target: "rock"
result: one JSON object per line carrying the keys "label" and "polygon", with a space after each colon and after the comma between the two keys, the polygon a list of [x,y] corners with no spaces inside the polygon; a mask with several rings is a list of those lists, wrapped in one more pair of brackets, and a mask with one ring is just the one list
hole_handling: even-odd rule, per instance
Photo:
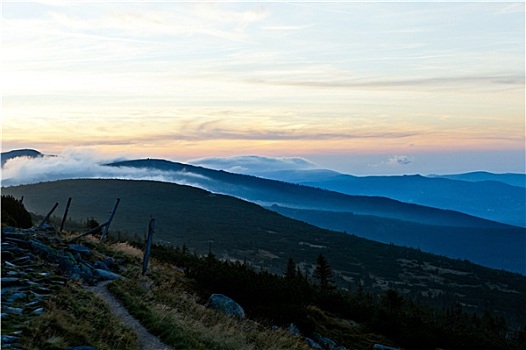
{"label": "rock", "polygon": [[94,269],[94,270],[96,277],[97,277],[102,280],[113,280],[117,279],[122,278],[122,276],[113,272],[100,269]]}
{"label": "rock", "polygon": [[67,350],[96,350],[98,349],[90,346],[76,346],[74,347],[69,347],[65,349]]}
{"label": "rock", "polygon": [[225,313],[231,317],[237,316],[243,319],[245,318],[245,313],[242,307],[233,300],[225,295],[219,294],[212,294],[209,299],[206,305],[208,308],[221,311]]}
{"label": "rock", "polygon": [[6,307],[2,307],[2,310],[9,314],[14,314],[21,315],[23,313],[23,309],[14,307],[4,306]]}
{"label": "rock", "polygon": [[2,348],[4,344],[12,344],[18,341],[19,337],[7,335],[1,335],[1,338]]}
{"label": "rock", "polygon": [[28,298],[27,297],[27,295],[25,293],[21,292],[16,292],[7,297],[7,301],[12,303],[13,302],[17,300],[24,299]]}
{"label": "rock", "polygon": [[110,257],[106,257],[104,260],[104,262],[108,267],[112,267],[115,263],[115,262],[114,258]]}
{"label": "rock", "polygon": [[6,226],[2,227],[2,233],[12,233],[17,232],[17,229],[13,227],[9,226]]}
{"label": "rock", "polygon": [[32,311],[32,314],[37,315],[41,315],[43,313],[44,309],[45,308],[41,307],[39,308],[38,308]]}
{"label": "rock", "polygon": [[106,263],[102,261],[96,261],[93,266],[97,269],[102,269],[108,271],[110,271],[110,269]]}
{"label": "rock", "polygon": [[75,244],[69,244],[68,247],[71,250],[80,253],[87,254],[87,255],[91,254],[91,250],[90,249],[83,245]]}
{"label": "rock", "polygon": [[24,284],[22,280],[20,278],[16,277],[3,277],[2,276],[1,281],[2,288],[7,286],[20,285]]}
{"label": "rock", "polygon": [[30,240],[29,243],[34,252],[48,259],[53,261],[56,260],[62,256],[60,252],[53,248],[36,240]]}
{"label": "rock", "polygon": [[312,348],[320,350],[324,350],[323,347],[312,339],[310,338],[305,338],[305,340],[309,345]]}
{"label": "rock", "polygon": [[301,336],[301,332],[300,331],[294,323],[290,323],[290,324],[287,330],[288,332],[289,333],[297,336]]}
{"label": "rock", "polygon": [[324,337],[317,333],[314,333],[313,336],[314,340],[321,345],[326,348],[331,349],[329,350],[335,349],[337,345],[334,341],[329,338]]}

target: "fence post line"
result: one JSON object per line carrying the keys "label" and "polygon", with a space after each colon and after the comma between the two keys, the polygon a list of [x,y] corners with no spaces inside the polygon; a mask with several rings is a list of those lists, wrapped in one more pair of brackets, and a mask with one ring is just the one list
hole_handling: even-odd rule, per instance
{"label": "fence post line", "polygon": [[101,236],[100,243],[103,243],[108,232],[111,222],[116,211],[119,203],[120,202],[120,198],[117,198],[116,202],[111,213],[107,222],[107,224],[104,228]]}
{"label": "fence post line", "polygon": [[151,217],[150,217],[148,229],[148,233],[144,254],[142,271],[142,275],[145,275],[146,271],[147,271],[149,258],[150,254],[151,246],[153,238],[153,234],[155,229],[155,219]]}
{"label": "fence post line", "polygon": [[59,204],[60,203],[56,202],[52,209],[50,211],[47,215],[42,221],[37,228],[37,229],[41,229],[49,218],[56,208],[57,208]]}
{"label": "fence post line", "polygon": [[63,218],[61,224],[59,232],[62,232],[64,227],[64,226],[67,216],[72,199],[73,198],[69,197],[67,202]]}

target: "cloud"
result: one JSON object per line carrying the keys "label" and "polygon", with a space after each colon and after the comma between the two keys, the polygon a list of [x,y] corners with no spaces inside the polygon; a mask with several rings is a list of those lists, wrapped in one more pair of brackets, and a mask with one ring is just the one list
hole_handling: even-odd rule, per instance
{"label": "cloud", "polygon": [[250,155],[245,156],[223,157],[213,157],[190,160],[189,163],[214,169],[220,170],[224,170],[229,172],[247,174],[256,174],[268,171],[289,170],[300,170],[319,169],[320,167],[307,159],[299,157],[270,157]]}
{"label": "cloud", "polygon": [[434,77],[407,79],[402,78],[389,80],[374,77],[357,79],[350,78],[318,79],[300,79],[296,80],[290,79],[267,79],[259,78],[246,80],[247,82],[257,84],[290,86],[312,88],[377,88],[382,89],[401,88],[405,89],[410,88],[420,89],[425,88],[449,88],[462,86],[473,88],[479,88],[481,84],[485,86],[499,86],[504,85],[520,87],[524,85],[524,75],[512,73],[507,74],[491,74],[475,76],[456,76]]}
{"label": "cloud", "polygon": [[146,180],[167,182],[193,186],[207,189],[203,182],[209,179],[201,175],[186,171],[163,171],[159,170],[129,167],[116,167],[103,165],[110,163],[117,159],[106,159],[95,152],[76,149],[69,149],[58,155],[35,158],[19,157],[8,160],[2,169],[2,186],[12,186],[67,179],[92,178],[103,178],[137,180]]}
{"label": "cloud", "polygon": [[412,163],[414,158],[403,155],[395,155],[391,157],[390,157],[387,162],[387,165],[395,166],[402,165],[407,165]]}

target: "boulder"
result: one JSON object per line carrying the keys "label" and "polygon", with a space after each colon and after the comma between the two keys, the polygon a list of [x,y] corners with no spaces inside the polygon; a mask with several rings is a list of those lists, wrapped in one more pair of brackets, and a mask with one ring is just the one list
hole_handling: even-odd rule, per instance
{"label": "boulder", "polygon": [[332,350],[336,348],[337,346],[336,342],[335,342],[329,338],[323,336],[317,333],[314,333],[313,336],[314,340],[321,345],[326,348]]}
{"label": "boulder", "polygon": [[83,244],[70,244],[69,246],[68,244],[68,249],[78,253],[87,254],[91,254],[91,250],[87,247],[82,245]]}
{"label": "boulder", "polygon": [[101,280],[113,280],[117,279],[122,278],[122,276],[118,274],[108,271],[101,269],[94,269],[95,275]]}
{"label": "boulder", "polygon": [[225,313],[231,317],[237,316],[243,319],[245,318],[245,313],[242,307],[233,300],[225,295],[219,294],[212,294],[209,299],[206,305],[208,308],[221,311]]}
{"label": "boulder", "polygon": [[301,333],[297,326],[293,323],[290,323],[290,324],[287,330],[288,332],[289,333],[297,336],[301,336]]}
{"label": "boulder", "polygon": [[319,350],[324,350],[322,346],[313,340],[314,339],[308,338],[306,336],[305,340],[309,345],[311,348]]}

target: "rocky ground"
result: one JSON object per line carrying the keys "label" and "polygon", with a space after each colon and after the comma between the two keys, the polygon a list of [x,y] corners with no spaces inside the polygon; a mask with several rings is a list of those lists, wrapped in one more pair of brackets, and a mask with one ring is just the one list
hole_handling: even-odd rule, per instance
{"label": "rocky ground", "polygon": [[26,229],[16,229],[8,226],[2,228],[1,256],[2,260],[1,281],[1,308],[2,332],[1,339],[2,349],[18,349],[17,345],[24,329],[31,319],[43,313],[46,308],[46,302],[54,294],[68,283],[77,282],[87,285],[94,286],[103,281],[113,280],[121,277],[119,273],[121,268],[120,262],[93,249],[95,244],[87,241],[82,244],[75,243],[74,238],[60,235],[50,226],[48,230]]}

